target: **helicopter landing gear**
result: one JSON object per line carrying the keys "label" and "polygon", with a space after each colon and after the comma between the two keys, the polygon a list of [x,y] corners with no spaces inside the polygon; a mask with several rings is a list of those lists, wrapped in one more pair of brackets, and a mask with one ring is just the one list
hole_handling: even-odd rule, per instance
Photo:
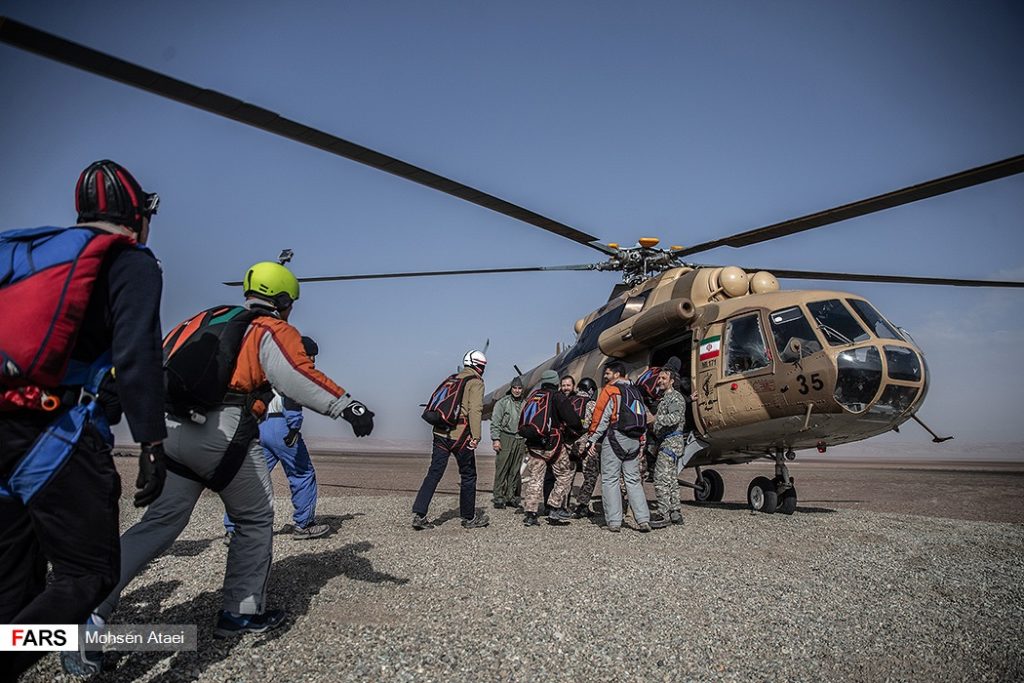
{"label": "helicopter landing gear", "polygon": [[685,481],[678,482],[682,485],[693,489],[694,495],[694,499],[699,502],[720,502],[724,495],[724,481],[721,475],[716,471],[712,469],[703,470],[699,467],[696,468],[697,480],[692,484]]}
{"label": "helicopter landing gear", "polygon": [[787,515],[793,514],[797,507],[797,492],[795,486],[795,481],[789,474],[785,461],[795,459],[795,453],[791,450],[785,451],[778,449],[775,455],[765,455],[766,458],[774,460],[776,476],[772,479],[762,476],[754,478],[748,487],[747,500],[751,510],[771,514],[777,511]]}

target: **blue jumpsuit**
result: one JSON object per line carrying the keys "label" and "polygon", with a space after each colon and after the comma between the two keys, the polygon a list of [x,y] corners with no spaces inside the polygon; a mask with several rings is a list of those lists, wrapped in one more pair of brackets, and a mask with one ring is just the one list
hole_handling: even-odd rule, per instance
{"label": "blue jumpsuit", "polygon": [[[303,422],[302,406],[291,399],[275,393],[268,407],[267,417],[260,423],[260,441],[269,470],[273,471],[278,462],[282,464],[290,486],[292,502],[294,507],[293,520],[297,528],[305,528],[313,523],[317,499],[316,476],[306,444],[300,433],[296,444],[290,447],[285,444],[285,439],[290,430],[300,430]],[[225,514],[224,524],[228,532],[234,532],[234,526]]]}

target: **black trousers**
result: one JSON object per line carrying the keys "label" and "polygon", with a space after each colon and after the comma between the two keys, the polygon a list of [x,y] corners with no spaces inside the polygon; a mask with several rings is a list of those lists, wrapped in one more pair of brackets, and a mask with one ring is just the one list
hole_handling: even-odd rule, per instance
{"label": "black trousers", "polygon": [[[0,624],[81,624],[119,581],[120,559],[118,503],[121,491],[120,478],[114,466],[110,450],[92,429],[87,428],[72,454],[50,482],[32,498],[27,506],[13,498],[0,498]],[[0,681],[13,681],[46,652],[0,653]],[[47,561],[53,568],[52,580],[46,584]]]}
{"label": "black trousers", "polygon": [[413,505],[413,513],[425,516],[433,496],[446,468],[450,456],[454,455],[458,464],[460,476],[460,516],[464,519],[472,519],[475,515],[476,485],[477,476],[475,458],[475,451],[468,447],[468,439],[463,438],[461,444],[451,439],[434,435],[433,440],[432,461]]}

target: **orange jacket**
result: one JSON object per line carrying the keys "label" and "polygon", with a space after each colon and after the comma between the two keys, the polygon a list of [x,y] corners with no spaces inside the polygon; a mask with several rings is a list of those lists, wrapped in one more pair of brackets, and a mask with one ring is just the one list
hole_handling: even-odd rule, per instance
{"label": "orange jacket", "polygon": [[614,424],[617,419],[617,415],[619,404],[618,398],[621,394],[615,382],[610,382],[602,388],[595,405],[588,431],[592,435],[597,431],[608,402],[612,399],[612,412],[609,424]]}

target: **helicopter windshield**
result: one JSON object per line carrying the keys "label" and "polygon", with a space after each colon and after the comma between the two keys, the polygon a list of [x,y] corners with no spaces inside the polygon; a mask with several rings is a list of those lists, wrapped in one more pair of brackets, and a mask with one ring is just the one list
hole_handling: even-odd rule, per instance
{"label": "helicopter windshield", "polygon": [[865,324],[872,330],[877,337],[885,339],[902,339],[898,333],[877,311],[870,303],[864,300],[854,299],[847,299],[847,301]]}
{"label": "helicopter windshield", "polygon": [[807,306],[817,326],[823,333],[830,345],[835,346],[854,343],[866,340],[871,337],[856,320],[839,299],[832,299],[823,301],[809,303]]}
{"label": "helicopter windshield", "polygon": [[726,375],[737,374],[769,366],[771,361],[767,351],[763,333],[757,313],[729,320],[727,328],[726,362]]}
{"label": "helicopter windshield", "polygon": [[791,359],[786,357],[788,345],[794,339],[800,342],[804,349],[803,355],[807,355],[821,350],[821,345],[811,326],[802,310],[796,306],[774,311],[769,315],[770,323],[775,345],[780,357],[783,361],[789,362],[798,358]]}

